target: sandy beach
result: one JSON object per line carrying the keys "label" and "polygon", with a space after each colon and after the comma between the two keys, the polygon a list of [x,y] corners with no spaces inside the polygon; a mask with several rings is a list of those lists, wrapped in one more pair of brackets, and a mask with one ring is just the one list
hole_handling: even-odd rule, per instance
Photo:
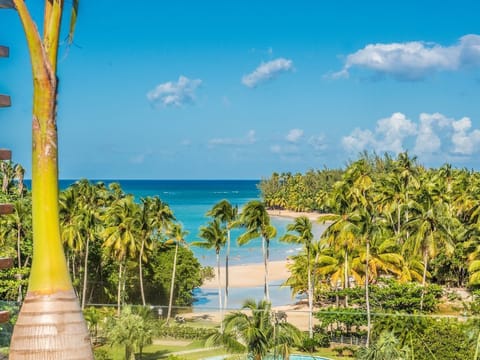
{"label": "sandy beach", "polygon": [[320,217],[324,216],[326,214],[323,214],[315,212],[297,212],[289,210],[280,210],[268,209],[267,211],[270,216],[275,217],[288,218],[295,219],[299,217],[303,216],[307,217],[310,221],[314,222],[318,221]]}
{"label": "sandy beach", "polygon": [[[263,286],[264,280],[264,264],[255,264],[237,265],[229,267],[229,282],[230,288],[246,288],[259,286]],[[273,311],[282,311],[286,313],[288,321],[303,330],[308,330],[308,307],[306,301],[297,303],[293,303],[274,307]],[[270,283],[286,280],[289,276],[289,272],[287,266],[289,261],[271,261],[269,264],[269,279]],[[217,311],[209,310],[193,313],[184,314],[187,319],[207,318],[211,321],[217,323],[220,321],[220,313]],[[213,278],[203,284],[202,289],[216,290],[218,286],[216,278]],[[225,268],[221,267],[222,286],[224,286],[224,282]]]}
{"label": "sandy beach", "polygon": [[[264,284],[264,263],[254,263],[256,264],[237,265],[229,267],[229,286],[235,288],[240,288],[260,286]],[[268,265],[269,273],[269,282],[285,281],[289,276],[289,272],[287,268],[288,261],[270,261]],[[205,289],[218,289],[218,283],[216,277],[207,281],[201,287]],[[225,284],[225,267],[220,268],[221,276],[221,280],[222,288]],[[216,274],[216,267],[215,269],[215,276]]]}
{"label": "sandy beach", "polygon": [[[254,263],[250,264],[229,266],[229,288],[242,288],[246,289],[250,288],[263,286],[264,282],[264,263]],[[274,307],[274,311],[284,311],[287,315],[288,321],[303,330],[308,330],[308,308],[306,300],[296,304],[292,298],[292,303]],[[268,266],[269,270],[269,284],[287,281],[290,274],[287,266],[290,260],[284,260],[280,261],[270,261]],[[268,210],[270,216],[295,219],[301,216],[306,216],[313,222],[317,221],[323,214],[304,212],[296,212],[285,210]],[[206,312],[185,314],[187,318],[195,319],[206,315],[212,322],[220,322],[220,313],[216,311],[206,311]],[[216,268],[214,268],[215,272],[215,277],[207,281],[202,285],[202,289],[214,291],[218,288],[218,283],[216,277]],[[221,284],[223,289],[225,283],[225,267],[220,267]]]}

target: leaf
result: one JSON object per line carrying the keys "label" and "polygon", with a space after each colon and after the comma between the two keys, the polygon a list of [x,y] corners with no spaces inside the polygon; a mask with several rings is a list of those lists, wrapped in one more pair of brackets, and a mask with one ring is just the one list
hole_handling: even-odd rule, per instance
{"label": "leaf", "polygon": [[[72,44],[77,20],[78,10],[79,4],[79,0],[73,0],[72,9],[70,20],[69,30],[68,39],[68,44]],[[2,0],[0,0],[1,3]]]}

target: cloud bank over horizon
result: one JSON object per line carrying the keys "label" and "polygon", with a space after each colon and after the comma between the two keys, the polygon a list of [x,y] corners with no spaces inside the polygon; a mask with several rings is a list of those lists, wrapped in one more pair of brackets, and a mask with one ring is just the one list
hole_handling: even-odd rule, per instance
{"label": "cloud bank over horizon", "polygon": [[364,69],[382,76],[389,76],[397,80],[410,81],[422,80],[435,73],[445,71],[456,71],[472,67],[480,67],[480,35],[468,34],[461,37],[456,44],[449,46],[443,46],[434,42],[416,41],[397,43],[382,43],[368,44],[362,49],[347,55],[343,69],[331,75],[332,78],[348,78],[352,69]]}
{"label": "cloud bank over horizon", "polygon": [[348,153],[358,153],[364,151],[374,151],[378,153],[388,152],[396,155],[407,150],[412,152],[417,156],[429,159],[436,157],[444,159],[467,159],[472,156],[480,153],[480,130],[472,128],[472,120],[468,117],[457,119],[450,118],[440,113],[421,113],[417,122],[409,119],[405,114],[398,112],[386,118],[378,120],[374,129],[366,129],[356,128],[348,135],[343,137],[341,142],[344,150]]}

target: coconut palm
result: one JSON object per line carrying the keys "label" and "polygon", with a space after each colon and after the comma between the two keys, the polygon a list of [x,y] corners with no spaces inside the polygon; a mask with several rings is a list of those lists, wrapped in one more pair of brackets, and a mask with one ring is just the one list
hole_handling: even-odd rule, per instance
{"label": "coconut palm", "polygon": [[392,360],[404,360],[409,358],[410,352],[407,347],[401,347],[400,341],[398,340],[392,332],[383,332],[373,346],[369,348],[365,348],[359,351],[357,359],[366,360],[383,360],[387,359]]}
{"label": "coconut palm", "polygon": [[215,219],[219,219],[227,231],[227,239],[225,261],[225,290],[224,307],[227,308],[228,306],[229,277],[229,258],[230,254],[231,234],[231,229],[237,225],[238,215],[238,208],[231,205],[231,203],[227,200],[223,199],[212,207],[212,209],[205,215],[214,217]]}
{"label": "coconut palm", "polygon": [[167,230],[170,223],[175,219],[172,211],[167,204],[163,203],[158,196],[154,197],[141,198],[142,206],[140,214],[139,212],[140,219],[141,235],[141,242],[138,259],[139,267],[139,271],[140,289],[143,307],[146,305],[143,282],[143,262],[146,261],[145,250],[151,248],[152,240],[162,232]]}
{"label": "coconut palm", "polygon": [[223,311],[222,302],[221,285],[220,262],[220,253],[221,249],[225,246],[226,240],[226,233],[225,229],[221,227],[220,221],[217,219],[215,219],[206,226],[200,228],[200,232],[199,236],[204,240],[202,241],[196,241],[191,244],[192,246],[196,246],[207,249],[214,249],[216,254],[217,270],[218,294],[220,315],[222,323],[221,324],[221,330],[223,333]]}
{"label": "coconut palm", "polygon": [[[307,217],[302,216],[296,219],[294,223],[287,225],[287,233],[280,238],[280,240],[289,243],[293,243],[302,244],[307,254],[307,274],[308,292],[309,314],[309,337],[313,339],[313,288],[312,279],[311,260],[312,244],[313,240],[312,225],[310,221]],[[293,234],[289,232],[295,232]]]}
{"label": "coconut palm", "polygon": [[229,351],[238,352],[247,352],[249,357],[256,360],[260,360],[273,351],[275,355],[279,354],[281,358],[288,359],[290,348],[299,344],[301,337],[301,332],[294,326],[286,322],[278,322],[269,302],[262,300],[257,303],[253,300],[246,300],[242,307],[242,311],[232,312],[225,317],[224,324],[224,333],[218,333],[213,335],[207,340],[206,345],[224,345]]}
{"label": "coconut palm", "polygon": [[100,231],[99,220],[100,216],[100,208],[105,205],[106,197],[106,189],[103,183],[98,183],[94,185],[90,184],[87,180],[81,180],[74,185],[78,204],[78,225],[85,243],[83,271],[83,282],[81,304],[82,311],[85,307],[88,281],[88,263],[90,251],[89,251],[91,243],[97,239],[97,235]]}
{"label": "coconut palm", "polygon": [[[76,358],[94,359],[88,335],[88,330],[73,290],[60,237],[58,199],[58,148],[56,116],[57,94],[57,61],[62,15],[64,11],[64,1],[60,0],[45,1],[43,37],[39,32],[24,0],[11,0],[24,28],[32,66],[33,82],[32,163],[32,189],[33,235],[34,247],[33,260],[27,295],[15,327],[10,348],[10,359],[22,358],[27,352],[31,359],[44,359],[50,357],[66,359]],[[68,41],[72,42],[78,6],[78,0],[72,2],[72,13]],[[46,332],[45,320],[59,331],[54,338]]]}
{"label": "coconut palm", "polygon": [[237,238],[238,245],[243,245],[254,239],[261,237],[262,241],[262,250],[265,270],[264,277],[264,297],[267,302],[270,298],[269,293],[268,271],[269,251],[270,239],[274,238],[277,232],[275,227],[270,224],[270,218],[263,203],[255,200],[247,203],[244,208],[240,216],[240,224],[245,228],[245,232]]}
{"label": "coconut palm", "polygon": [[125,360],[135,360],[135,356],[134,352],[137,347],[140,351],[140,359],[142,350],[145,345],[151,344],[153,335],[153,325],[139,315],[134,313],[132,307],[126,306],[119,317],[111,319],[107,331],[108,338],[111,344],[119,344],[125,346]]}
{"label": "coconut palm", "polygon": [[186,243],[185,238],[188,234],[188,232],[183,230],[182,225],[178,223],[173,223],[170,227],[167,232],[168,240],[164,243],[167,245],[175,245],[175,251],[174,256],[172,273],[170,289],[169,302],[166,322],[168,323],[170,319],[171,315],[172,308],[173,302],[174,288],[177,262],[178,248],[181,244],[183,247]]}
{"label": "coconut palm", "polygon": [[[429,259],[435,256],[438,250],[438,246],[443,246],[447,253],[453,252],[453,245],[450,234],[446,227],[442,217],[443,205],[438,203],[434,203],[426,188],[423,188],[421,192],[420,197],[415,203],[412,208],[415,212],[411,214],[411,218],[406,224],[407,229],[411,235],[405,244],[404,251],[411,256],[422,255],[423,265],[422,286],[425,290],[428,265]],[[423,306],[424,291],[422,291],[422,297],[420,307],[422,310]]]}
{"label": "coconut palm", "polygon": [[117,315],[120,315],[122,300],[123,298],[122,289],[125,282],[126,262],[128,257],[135,257],[138,251],[138,242],[140,226],[138,212],[140,211],[139,206],[135,203],[132,194],[122,198],[112,204],[108,209],[104,215],[104,220],[106,225],[103,231],[104,243],[103,245],[109,253],[113,254],[117,260],[119,265],[118,276],[117,301]]}

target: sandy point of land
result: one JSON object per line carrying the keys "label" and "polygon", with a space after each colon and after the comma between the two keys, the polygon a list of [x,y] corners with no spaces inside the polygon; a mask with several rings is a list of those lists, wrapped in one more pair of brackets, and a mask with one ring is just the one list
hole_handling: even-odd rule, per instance
{"label": "sandy point of land", "polygon": [[[264,283],[264,263],[256,263],[254,264],[250,264],[229,266],[229,287],[238,288],[262,286]],[[287,267],[288,261],[272,261],[268,263],[269,275],[269,282],[285,280],[291,275]],[[217,270],[215,267],[215,278],[205,281],[201,288],[210,289],[218,289],[218,284],[216,276]],[[221,267],[220,270],[221,286],[225,287],[225,267]]]}
{"label": "sandy point of land", "polygon": [[268,209],[267,211],[270,216],[274,217],[278,217],[295,219],[299,217],[303,216],[307,217],[310,221],[314,222],[319,221],[320,218],[325,215],[317,212],[297,212],[289,210],[284,210]]}

